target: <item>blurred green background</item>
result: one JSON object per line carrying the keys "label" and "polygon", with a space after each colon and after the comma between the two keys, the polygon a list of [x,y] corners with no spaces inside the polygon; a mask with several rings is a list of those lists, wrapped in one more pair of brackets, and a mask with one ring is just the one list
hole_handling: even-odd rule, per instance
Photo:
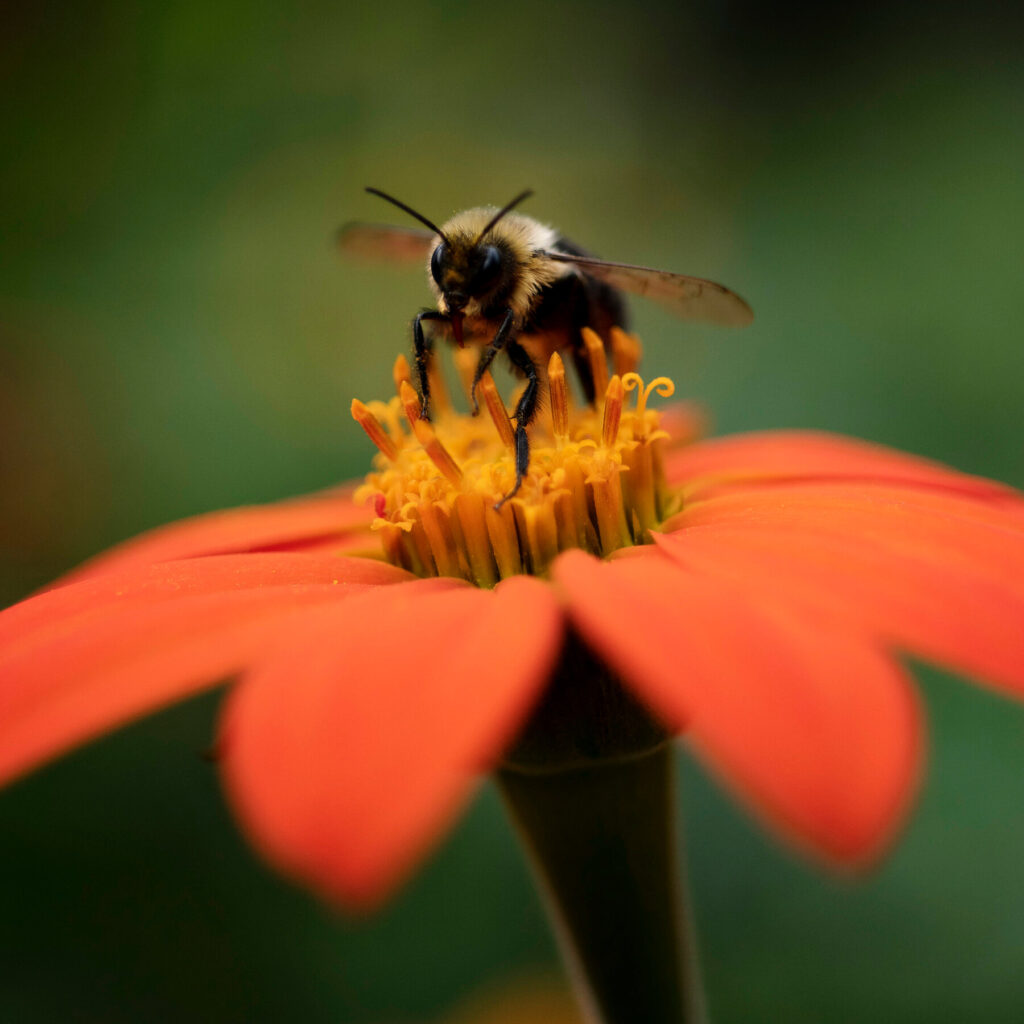
{"label": "blurred green background", "polygon": [[[720,278],[751,300],[759,319],[743,334],[682,327],[654,308],[635,308],[650,367],[708,403],[720,430],[816,426],[876,439],[1024,486],[1022,306],[1024,95],[1019,18],[939,3],[802,7],[716,0],[680,3],[359,4],[196,1],[61,3],[5,4],[0,59],[0,600],[13,601],[107,544],[172,518],[314,489],[363,472],[370,448],[348,416],[350,398],[383,396],[411,314],[429,298],[420,272],[340,265],[331,249],[331,231],[347,218],[402,220],[361,188],[372,183],[438,218],[535,187],[528,210],[599,254]],[[554,946],[489,786],[426,868],[380,916],[361,922],[334,913],[264,869],[231,826],[212,767],[201,760],[218,702],[215,694],[150,719],[60,761],[0,795],[0,1021],[364,1022],[432,1019],[474,985],[553,962]],[[717,1021],[1019,1022],[1024,1001],[1024,710],[938,673],[921,671],[933,732],[928,783],[904,839],[881,871],[856,885],[830,880],[778,848],[688,763],[679,770],[710,1002]]]}

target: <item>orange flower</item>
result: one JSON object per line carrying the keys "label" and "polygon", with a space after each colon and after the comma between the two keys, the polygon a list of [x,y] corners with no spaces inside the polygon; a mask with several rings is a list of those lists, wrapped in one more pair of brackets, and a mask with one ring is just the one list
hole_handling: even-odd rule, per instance
{"label": "orange flower", "polygon": [[498,763],[536,708],[571,630],[670,731],[684,733],[700,757],[771,827],[831,862],[856,865],[874,857],[893,834],[914,791],[923,745],[917,697],[896,656],[903,651],[945,665],[1019,697],[1024,689],[1024,521],[1020,495],[1001,485],[877,446],[824,434],[778,431],[689,443],[693,413],[647,409],[652,389],[637,378],[618,338],[616,368],[599,409],[571,409],[560,363],[550,366],[551,423],[532,434],[531,471],[520,494],[495,510],[513,477],[502,403],[483,385],[498,430],[439,405],[433,426],[421,421],[402,360],[397,366],[398,398],[352,410],[384,453],[360,492],[343,488],[276,505],[222,512],[166,527],[123,545],[0,615],[0,779],[8,780],[108,729],[230,678],[239,678],[224,712],[218,747],[227,795],[252,841],[281,869],[334,897],[365,906],[385,896],[440,837],[478,777]]}

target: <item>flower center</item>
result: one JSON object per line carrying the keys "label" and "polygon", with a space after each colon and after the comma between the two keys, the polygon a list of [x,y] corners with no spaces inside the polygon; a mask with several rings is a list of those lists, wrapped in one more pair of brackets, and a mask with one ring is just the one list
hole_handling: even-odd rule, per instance
{"label": "flower center", "polygon": [[[594,404],[578,408],[570,398],[563,361],[556,351],[546,367],[548,406],[529,426],[530,467],[515,497],[505,501],[515,482],[514,424],[489,372],[476,388],[489,416],[470,417],[454,410],[435,362],[430,378],[434,421],[423,420],[407,360],[401,355],[395,363],[396,396],[385,402],[352,402],[352,414],[379,449],[374,468],[356,494],[356,500],[372,500],[377,516],[372,528],[380,534],[386,559],[421,576],[458,576],[485,588],[515,574],[542,575],[559,552],[577,547],[602,557],[622,547],[648,543],[650,529],[679,509],[664,481],[661,452],[667,437],[657,412],[646,407],[652,392],[666,398],[674,393],[673,381],[661,376],[646,384],[635,371],[641,350],[637,339],[616,329],[611,336],[611,368],[603,343],[592,330],[583,331],[596,397]],[[467,393],[479,354],[469,348],[453,354]]]}

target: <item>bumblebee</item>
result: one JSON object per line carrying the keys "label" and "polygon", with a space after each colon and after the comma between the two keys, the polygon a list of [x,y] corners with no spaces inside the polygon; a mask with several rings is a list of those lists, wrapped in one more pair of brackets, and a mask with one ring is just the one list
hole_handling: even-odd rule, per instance
{"label": "bumblebee", "polygon": [[751,307],[732,290],[708,280],[651,268],[593,258],[551,228],[514,210],[533,193],[527,189],[501,208],[482,207],[465,210],[439,226],[392,196],[372,187],[367,191],[396,206],[424,225],[424,229],[357,223],[345,225],[338,232],[338,244],[344,254],[403,262],[426,260],[430,285],[436,297],[436,308],[422,309],[413,319],[412,332],[423,417],[430,418],[429,368],[435,337],[482,348],[470,392],[474,415],[478,410],[475,388],[499,352],[505,352],[515,372],[527,381],[515,409],[515,485],[503,501],[517,493],[530,464],[527,430],[538,409],[542,372],[554,350],[570,353],[587,400],[594,402],[594,384],[580,329],[588,326],[607,339],[611,326],[626,327],[627,313],[622,291],[649,297],[682,318],[738,328],[753,322]]}

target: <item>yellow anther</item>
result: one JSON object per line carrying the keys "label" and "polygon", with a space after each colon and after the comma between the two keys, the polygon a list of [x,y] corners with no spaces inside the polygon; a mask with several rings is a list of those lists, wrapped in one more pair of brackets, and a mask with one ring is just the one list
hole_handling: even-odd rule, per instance
{"label": "yellow anther", "polygon": [[624,392],[622,379],[616,373],[606,387],[605,402],[602,431],[602,439],[605,447],[613,446],[618,436],[623,404]]}
{"label": "yellow anther", "polygon": [[413,430],[417,439],[432,462],[442,474],[457,489],[462,483],[462,472],[452,456],[438,438],[435,432],[428,422],[422,419],[416,419],[412,424]]}
{"label": "yellow anther", "polygon": [[608,372],[604,346],[599,336],[590,327],[584,327],[581,333],[587,352],[587,358],[590,366],[594,387],[595,403],[605,392],[608,382]]}
{"label": "yellow anther", "polygon": [[488,410],[503,444],[511,451],[515,451],[514,429],[503,401],[489,372],[486,372],[481,378],[478,388],[482,395]]}
{"label": "yellow anther", "polygon": [[357,399],[353,399],[351,405],[351,412],[353,417],[384,456],[393,461],[397,458],[398,452],[393,441],[375,415],[368,409],[366,405]]}
{"label": "yellow anther", "polygon": [[393,366],[393,377],[396,393],[400,395],[403,382],[410,385],[412,377],[409,362],[404,354],[400,354],[396,359]]}
{"label": "yellow anther", "polygon": [[611,327],[610,338],[615,372],[624,378],[628,374],[636,370],[639,364],[640,352],[639,342],[634,337],[618,327]]}
{"label": "yellow anther", "polygon": [[416,422],[420,420],[422,408],[419,397],[409,382],[404,380],[399,383],[399,394],[407,420],[414,429]]}
{"label": "yellow anther", "polygon": [[551,354],[548,366],[548,372],[550,403],[553,434],[557,443],[563,442],[568,438],[569,418],[568,391],[564,363],[557,351]]}

